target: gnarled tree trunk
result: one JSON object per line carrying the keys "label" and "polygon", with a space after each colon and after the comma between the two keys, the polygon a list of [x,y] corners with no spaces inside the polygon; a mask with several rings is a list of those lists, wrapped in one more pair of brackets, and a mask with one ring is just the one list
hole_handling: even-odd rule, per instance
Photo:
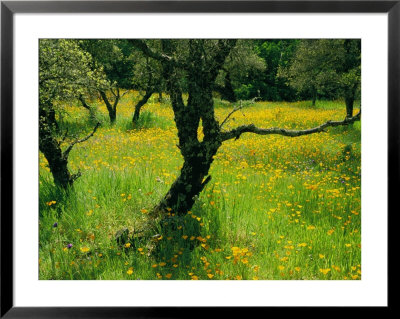
{"label": "gnarled tree trunk", "polygon": [[[167,89],[170,96],[175,118],[176,125],[178,130],[179,146],[184,162],[180,174],[164,197],[154,210],[161,213],[169,207],[179,214],[186,213],[193,206],[195,199],[201,192],[211,177],[208,174],[214,156],[221,145],[219,138],[220,129],[219,124],[215,118],[212,94],[212,88],[219,70],[230,50],[236,43],[232,40],[219,42],[214,59],[207,60],[204,55],[204,40],[189,40],[190,58],[187,69],[188,75],[188,103],[184,105],[181,88],[173,65],[167,61],[163,61],[163,70],[164,76],[167,80]],[[164,39],[163,44],[164,53],[172,56],[174,48],[172,42]],[[197,133],[201,120],[203,128],[204,138],[200,141]]]}

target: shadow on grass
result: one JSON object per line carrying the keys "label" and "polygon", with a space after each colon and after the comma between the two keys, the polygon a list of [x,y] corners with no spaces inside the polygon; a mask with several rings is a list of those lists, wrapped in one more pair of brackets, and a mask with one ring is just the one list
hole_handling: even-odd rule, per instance
{"label": "shadow on grass", "polygon": [[99,113],[94,116],[81,117],[81,118],[74,120],[69,118],[64,121],[60,121],[59,126],[59,132],[60,137],[64,137],[65,133],[67,138],[79,138],[83,137],[92,132],[94,128],[98,122],[103,126],[107,125],[110,122],[108,118],[104,116]]}
{"label": "shadow on grass", "polygon": [[159,128],[164,130],[168,128],[173,125],[173,122],[165,117],[154,114],[149,111],[142,111],[139,118],[137,122],[133,123],[131,119],[127,120],[126,120],[122,123],[121,123],[123,128],[127,131],[131,131],[143,129],[154,128],[154,127]]}
{"label": "shadow on grass", "polygon": [[[190,279],[189,274],[193,268],[198,269],[201,262],[200,256],[203,250],[208,250],[217,247],[219,240],[207,235],[212,234],[218,234],[220,224],[217,214],[208,215],[206,211],[201,206],[201,201],[194,206],[192,211],[182,216],[176,216],[171,212],[157,223],[157,231],[153,236],[145,237],[138,237],[131,240],[132,245],[135,250],[139,247],[151,247],[151,253],[149,256],[157,266],[155,270],[160,279],[170,278],[168,276],[172,274],[171,279]],[[207,226],[213,226],[205,228],[204,219],[207,219]]]}
{"label": "shadow on grass", "polygon": [[55,186],[51,177],[44,178],[40,178],[39,197],[39,218],[43,217],[43,214],[47,212],[51,209],[57,219],[61,216],[63,209],[63,203],[71,202],[71,198],[73,198],[76,196],[71,196],[71,192],[73,192],[73,188],[66,190]]}

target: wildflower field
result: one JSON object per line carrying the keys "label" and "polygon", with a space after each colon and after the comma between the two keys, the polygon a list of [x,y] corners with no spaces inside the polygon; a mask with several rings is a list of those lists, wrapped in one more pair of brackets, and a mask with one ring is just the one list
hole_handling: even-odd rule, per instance
{"label": "wildflower field", "polygon": [[[178,141],[172,110],[166,98],[161,104],[154,95],[143,110],[138,124],[134,128],[131,123],[134,105],[140,97],[136,91],[125,95],[118,106],[116,123],[110,126],[105,107],[98,101],[95,116],[103,123],[93,136],[85,142],[76,145],[70,154],[69,167],[72,172],[82,171],[82,176],[75,181],[73,189],[65,192],[55,187],[44,156],[40,153],[39,183],[39,278],[61,280],[130,280],[360,280],[361,276],[361,126],[359,121],[350,126],[328,128],[326,132],[293,138],[277,135],[262,136],[244,133],[239,140],[229,140],[221,146],[210,169],[211,180],[197,200],[192,210],[182,217],[177,217],[172,210],[150,237],[141,236],[141,232],[149,222],[149,212],[165,194],[179,173],[183,161],[177,145]],[[290,129],[304,129],[319,125],[329,120],[343,120],[346,114],[344,102],[318,101],[316,107],[311,107],[309,101],[301,102],[256,102],[235,113],[223,129],[254,123],[258,128],[280,127]],[[60,122],[70,133],[82,136],[93,130],[93,120],[87,110],[77,104],[66,107]],[[216,98],[215,103],[216,117],[221,121],[232,111],[231,105]],[[115,238],[116,233],[124,228],[136,236],[132,240],[119,245]]]}

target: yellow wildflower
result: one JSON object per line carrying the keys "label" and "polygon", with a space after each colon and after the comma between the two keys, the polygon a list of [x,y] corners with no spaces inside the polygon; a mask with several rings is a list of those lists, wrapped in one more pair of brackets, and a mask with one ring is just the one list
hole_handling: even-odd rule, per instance
{"label": "yellow wildflower", "polygon": [[320,271],[321,272],[325,275],[329,273],[331,270],[332,269],[329,268],[325,269],[319,269]]}

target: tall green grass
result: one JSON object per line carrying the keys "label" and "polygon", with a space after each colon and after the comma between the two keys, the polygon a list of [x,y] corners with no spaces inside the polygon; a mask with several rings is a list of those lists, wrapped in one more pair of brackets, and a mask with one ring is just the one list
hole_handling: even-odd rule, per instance
{"label": "tall green grass", "polygon": [[[136,96],[128,95],[121,101],[116,124],[109,125],[105,108],[98,102],[96,114],[102,120],[102,125],[93,137],[84,143],[76,145],[71,153],[69,166],[72,171],[81,169],[83,174],[67,192],[55,188],[44,158],[40,153],[39,230],[39,279],[87,279],[92,280],[143,279],[147,280],[168,279],[199,280],[240,279],[280,280],[290,279],[361,279],[361,273],[360,134],[360,123],[356,123],[350,128],[331,128],[328,132],[294,139],[277,136],[265,136],[244,135],[237,141],[230,141],[222,146],[211,168],[212,180],[198,198],[192,210],[182,217],[175,216],[173,211],[161,221],[152,223],[147,214],[166,193],[179,172],[182,161],[178,147],[172,112],[167,104],[161,104],[154,98],[145,106],[139,123],[132,127],[131,120]],[[318,101],[314,110],[301,103],[258,102],[236,115],[227,127],[253,121],[261,121],[256,125],[301,127],[323,122],[331,117],[342,118],[344,114],[344,103]],[[77,106],[68,106],[63,125],[78,136],[91,131],[93,123],[86,110]],[[126,226],[134,238],[124,245],[118,245],[114,235]],[[217,100],[217,118],[222,119],[231,109]]]}

